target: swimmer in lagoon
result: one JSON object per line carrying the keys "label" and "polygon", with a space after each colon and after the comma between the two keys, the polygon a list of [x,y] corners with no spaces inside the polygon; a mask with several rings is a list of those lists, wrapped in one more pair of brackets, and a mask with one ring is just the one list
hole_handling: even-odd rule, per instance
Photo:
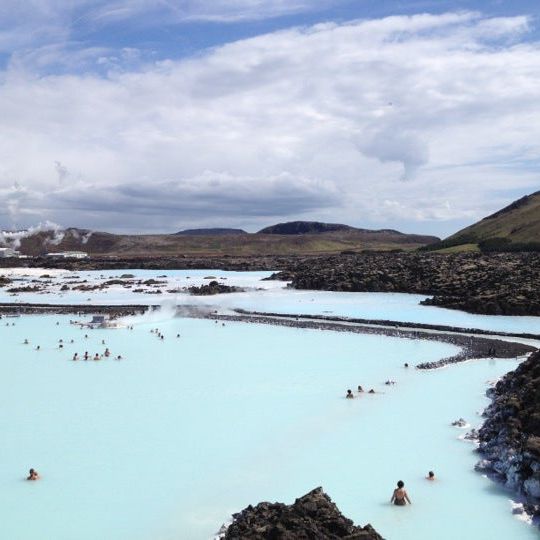
{"label": "swimmer in lagoon", "polygon": [[40,478],[38,473],[35,469],[31,468],[29,471],[29,475],[27,478],[27,480],[34,481],[39,479]]}
{"label": "swimmer in lagoon", "polygon": [[404,365],[405,368],[408,368],[409,366],[408,362],[407,364],[406,362]]}
{"label": "swimmer in lagoon", "polygon": [[110,352],[108,348],[107,347],[104,353],[104,356],[107,357],[108,357],[110,356]]}
{"label": "swimmer in lagoon", "polygon": [[435,480],[435,476],[433,471],[429,471],[427,477],[426,475],[426,479],[430,481],[434,481]]}
{"label": "swimmer in lagoon", "polygon": [[375,393],[374,389],[370,389],[368,393],[371,394],[375,394]]}
{"label": "swimmer in lagoon", "polygon": [[89,354],[86,350],[84,354],[84,360],[88,360],[89,358]]}
{"label": "swimmer in lagoon", "polygon": [[75,361],[77,361],[79,359],[78,354],[79,353],[75,353],[73,356],[72,360]]}
{"label": "swimmer in lagoon", "polygon": [[37,345],[36,348],[36,350],[40,350],[40,345]]}
{"label": "swimmer in lagoon", "polygon": [[364,391],[361,385],[358,385],[357,390],[359,393],[363,393]]}
{"label": "swimmer in lagoon", "polygon": [[347,391],[346,398],[349,399],[353,399],[354,397],[354,396],[351,390],[349,388]]}
{"label": "swimmer in lagoon", "polygon": [[408,504],[412,504],[404,487],[404,482],[400,480],[397,483],[397,488],[393,492],[390,502],[396,505],[401,506],[405,506],[408,502]]}
{"label": "swimmer in lagoon", "polygon": [[100,360],[100,357],[98,353],[96,353],[94,357],[94,361],[96,361]]}
{"label": "swimmer in lagoon", "polygon": [[29,344],[29,343],[28,339],[25,339],[24,342],[24,344]]}

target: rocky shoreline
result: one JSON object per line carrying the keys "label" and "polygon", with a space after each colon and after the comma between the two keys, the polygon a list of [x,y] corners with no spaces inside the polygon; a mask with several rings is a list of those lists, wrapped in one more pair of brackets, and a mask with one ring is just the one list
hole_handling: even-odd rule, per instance
{"label": "rocky shoreline", "polygon": [[[461,349],[456,355],[431,362],[424,362],[414,366],[420,369],[436,369],[448,365],[473,359],[490,358],[517,358],[538,350],[532,346],[512,341],[497,339],[497,334],[482,330],[469,329],[465,330],[451,327],[422,325],[392,321],[369,321],[360,319],[334,318],[325,317],[248,312],[240,310],[234,315],[219,314],[212,310],[190,305],[182,307],[182,316],[224,321],[271,325],[298,328],[390,336],[399,338],[428,340],[451,344]],[[0,315],[45,314],[105,314],[113,318],[144,313],[149,310],[161,309],[159,305],[105,305],[65,304],[0,303]],[[540,339],[540,336],[528,334],[507,334],[507,336]]]}
{"label": "rocky shoreline", "polygon": [[35,257],[27,259],[11,258],[0,258],[0,268],[13,268],[17,267],[55,269],[74,271],[109,270],[124,270],[128,269],[149,270],[214,270],[218,269],[228,271],[267,271],[284,270],[299,258],[290,256],[261,256],[241,257],[233,256],[211,257],[164,256],[146,257],[91,257],[83,259],[63,259],[44,257]]}
{"label": "rocky shoreline", "polygon": [[536,518],[540,518],[540,350],[532,355],[515,370],[507,374],[487,393],[493,402],[483,411],[486,420],[478,432],[479,451],[484,458],[476,465],[477,470],[487,473],[523,498],[526,504],[518,508],[518,512],[522,511]]}
{"label": "rocky shoreline", "polygon": [[290,314],[271,312],[266,312],[250,311],[242,309],[236,309],[235,311],[240,314],[245,315],[266,316],[309,320],[354,323],[375,326],[388,326],[396,328],[426,330],[479,335],[488,335],[506,337],[514,337],[528,339],[540,340],[540,334],[522,333],[502,332],[472,328],[457,327],[451,326],[412,322],[407,322],[391,320],[354,318],[341,316],[335,316],[303,314]]}
{"label": "rocky shoreline", "polygon": [[233,516],[233,522],[217,537],[226,540],[335,540],[339,539],[350,540],[384,540],[370,524],[363,527],[357,526],[349,519],[343,516],[335,504],[325,492],[319,487],[299,498],[292,504],[262,502],[254,507],[250,505],[242,511]]}
{"label": "rocky shoreline", "polygon": [[415,324],[410,324],[408,329],[395,328],[346,322],[342,318],[334,321],[327,319],[323,321],[308,320],[294,315],[271,315],[267,314],[255,315],[228,315],[213,313],[199,313],[195,312],[190,316],[224,321],[274,325],[287,327],[378,335],[411,339],[435,341],[454,345],[461,349],[456,355],[431,362],[422,362],[414,367],[421,369],[437,369],[453,364],[473,359],[490,358],[514,358],[521,357],[536,351],[535,347],[521,343],[493,338],[466,334],[438,332],[417,329],[413,329]]}
{"label": "rocky shoreline", "polygon": [[298,289],[359,292],[390,292],[413,293],[434,296],[422,302],[422,304],[462,310],[472,313],[499,315],[540,315],[540,253],[508,253],[488,254],[472,253],[440,254],[416,252],[412,253],[369,253],[314,258],[290,263],[285,272],[276,274],[273,279],[291,280],[291,287]]}
{"label": "rocky shoreline", "polygon": [[444,254],[425,252],[344,252],[340,255],[324,256],[255,256],[189,257],[185,256],[165,257],[94,257],[86,259],[54,259],[43,257],[27,259],[0,259],[0,268],[19,267],[61,269],[76,271],[93,270],[116,270],[129,268],[157,270],[217,269],[233,271],[276,271],[272,278],[291,282],[291,287],[301,289],[359,292],[396,292],[420,294],[433,297],[423,300],[423,304],[467,311],[471,313],[498,315],[540,315],[540,253],[466,253]]}
{"label": "rocky shoreline", "polygon": [[85,304],[42,304],[20,303],[0,303],[0,316],[5,315],[53,314],[63,315],[68,314],[73,314],[77,315],[86,314],[101,314],[108,315],[113,318],[136,315],[142,314],[149,310],[158,309],[159,306],[138,305],[107,305]]}

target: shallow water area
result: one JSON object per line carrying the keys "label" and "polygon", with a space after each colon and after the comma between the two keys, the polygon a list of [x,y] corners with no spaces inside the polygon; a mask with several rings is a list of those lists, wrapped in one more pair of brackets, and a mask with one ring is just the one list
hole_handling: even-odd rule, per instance
{"label": "shallow water area", "polygon": [[[209,320],[138,318],[132,330],[81,330],[62,316],[30,316],[0,320],[0,341],[4,349],[0,362],[0,425],[3,435],[0,465],[0,520],[4,537],[18,540],[65,539],[153,540],[208,539],[233,512],[264,499],[288,502],[321,484],[344,513],[359,523],[371,522],[384,537],[405,539],[506,538],[522,540],[540,537],[537,530],[515,519],[510,512],[509,494],[471,469],[477,459],[472,445],[457,439],[464,432],[449,425],[452,420],[464,416],[473,426],[482,422],[477,413],[486,405],[485,384],[518,365],[514,360],[474,361],[432,372],[405,369],[402,363],[435,360],[456,351],[451,345],[369,335],[348,334],[237,323],[216,323]],[[398,509],[387,503],[397,480],[403,478],[414,505]],[[71,361],[74,352],[102,353],[106,346],[123,360]],[[377,390],[375,395],[362,394],[352,401],[344,399],[345,390],[359,385]],[[44,477],[38,482],[23,481],[29,467],[35,467]],[[431,484],[423,477],[432,468],[439,479]],[[386,379],[396,380],[396,386],[385,386]],[[150,330],[159,327],[163,340]]]}

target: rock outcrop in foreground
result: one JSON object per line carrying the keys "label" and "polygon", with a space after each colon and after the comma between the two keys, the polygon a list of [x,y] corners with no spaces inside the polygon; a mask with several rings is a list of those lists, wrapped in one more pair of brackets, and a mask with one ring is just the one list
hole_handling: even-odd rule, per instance
{"label": "rock outcrop in foreground", "polygon": [[364,527],[355,526],[352,521],[342,515],[337,507],[326,493],[319,487],[298,499],[291,505],[263,502],[254,507],[250,505],[240,513],[234,515],[234,521],[228,528],[224,536],[224,540],[264,540],[268,539],[277,540],[332,540],[336,539],[359,540],[384,540],[369,524]]}
{"label": "rock outcrop in foreground", "polygon": [[494,402],[483,412],[487,418],[479,433],[479,450],[485,458],[477,465],[477,469],[495,473],[505,485],[523,495],[527,500],[526,511],[533,515],[540,516],[540,350],[533,354],[514,371],[507,374],[488,393]]}

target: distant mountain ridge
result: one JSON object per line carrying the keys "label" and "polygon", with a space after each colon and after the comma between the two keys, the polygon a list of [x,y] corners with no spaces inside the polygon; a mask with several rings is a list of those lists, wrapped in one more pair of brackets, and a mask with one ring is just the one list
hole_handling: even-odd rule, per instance
{"label": "distant mountain ridge", "polygon": [[[149,234],[133,235],[117,234],[73,228],[49,230],[27,231],[17,241],[17,246],[24,255],[38,256],[60,251],[83,251],[92,256],[113,258],[124,257],[206,257],[225,256],[236,257],[269,256],[298,256],[369,251],[412,250],[437,241],[438,237],[409,234],[388,230],[375,231],[355,228],[345,225],[314,222],[293,222],[292,230],[290,224],[278,224],[253,234],[237,229],[194,229],[174,234]],[[264,230],[283,231],[283,225],[288,233],[278,232],[268,233]]]}
{"label": "distant mountain ridge", "polygon": [[255,234],[271,234],[290,235],[313,234],[319,234],[340,231],[356,231],[369,234],[385,234],[411,236],[393,229],[368,229],[355,227],[343,224],[333,223],[329,223],[314,221],[293,221],[280,223],[262,229]]}
{"label": "distant mountain ridge", "polygon": [[244,230],[240,229],[228,228],[200,228],[196,229],[188,229],[180,231],[173,234],[178,235],[203,236],[237,235],[238,234],[249,234]]}
{"label": "distant mountain ridge", "polygon": [[328,223],[313,221],[293,221],[291,222],[286,222],[266,227],[257,232],[257,234],[281,234],[286,235],[309,234],[313,234],[338,231],[351,230],[355,228],[342,224]]}
{"label": "distant mountain ridge", "polygon": [[540,251],[540,190],[529,195],[524,196],[498,211],[463,229],[441,241],[424,249],[436,250],[447,249],[457,250],[464,249],[479,249],[483,251]]}

